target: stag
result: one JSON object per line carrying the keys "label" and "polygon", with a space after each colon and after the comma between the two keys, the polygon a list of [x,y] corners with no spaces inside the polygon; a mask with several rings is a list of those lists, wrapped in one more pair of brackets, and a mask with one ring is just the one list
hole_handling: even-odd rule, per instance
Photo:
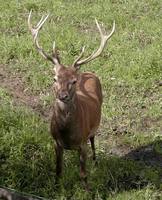
{"label": "stag", "polygon": [[103,101],[101,84],[98,77],[93,73],[87,72],[79,73],[80,66],[89,62],[100,56],[104,49],[108,41],[113,34],[115,30],[115,22],[113,23],[113,27],[109,35],[105,35],[103,32],[97,20],[96,19],[96,24],[99,31],[101,40],[99,48],[96,51],[86,58],[83,58],[85,47],[83,47],[79,56],[75,60],[71,66],[66,66],[61,64],[58,53],[55,47],[55,41],[53,45],[52,55],[47,54],[39,44],[38,39],[38,35],[39,31],[47,19],[49,15],[43,16],[35,27],[32,26],[31,21],[31,16],[32,12],[29,13],[28,20],[28,26],[33,38],[35,46],[39,53],[47,60],[51,61],[54,66],[54,91],[56,99],[53,111],[53,115],[51,120],[51,124],[50,128],[52,136],[55,141],[56,165],[56,179],[57,181],[62,174],[63,150],[66,149],[72,150],[76,150],[79,152],[80,162],[80,176],[83,183],[87,185],[86,165],[87,151],[87,141],[90,140],[93,156],[93,160],[96,160],[95,147],[94,140],[96,132],[99,126],[101,115],[101,106]]}

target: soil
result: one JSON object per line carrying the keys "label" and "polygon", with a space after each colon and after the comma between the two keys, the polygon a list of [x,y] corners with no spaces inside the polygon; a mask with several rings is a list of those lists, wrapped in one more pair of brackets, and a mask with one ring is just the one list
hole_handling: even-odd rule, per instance
{"label": "soil", "polygon": [[42,106],[41,102],[40,95],[34,95],[26,85],[21,75],[17,73],[16,74],[12,74],[6,70],[4,66],[0,66],[0,85],[3,89],[4,87],[12,97],[13,99],[13,104],[16,105],[24,105],[28,107],[33,110],[40,115],[43,119],[48,120],[51,116],[51,107],[49,106]]}

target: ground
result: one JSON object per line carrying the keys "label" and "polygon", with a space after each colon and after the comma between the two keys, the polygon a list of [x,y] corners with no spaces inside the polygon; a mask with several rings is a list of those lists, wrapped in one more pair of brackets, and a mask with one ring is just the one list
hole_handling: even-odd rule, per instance
{"label": "ground", "polygon": [[[123,1],[106,1],[102,0],[94,1],[66,1],[62,0],[50,1],[7,1],[0,2],[1,16],[0,54],[1,58],[0,73],[0,147],[0,185],[24,192],[44,197],[50,199],[133,199],[149,200],[162,199],[162,124],[162,66],[161,62],[162,42],[161,19],[162,9],[162,2],[154,0],[148,1],[143,0]],[[99,23],[104,24],[105,32],[111,28],[113,20],[117,21],[115,33],[101,57],[81,68],[81,71],[93,71],[101,80],[104,98],[101,124],[96,138],[97,162],[96,167],[91,160],[91,148],[88,148],[88,160],[87,165],[89,182],[92,192],[86,193],[80,183],[78,168],[78,156],[76,152],[65,152],[64,161],[64,174],[58,190],[55,184],[55,155],[53,149],[53,142],[49,132],[50,117],[52,113],[54,98],[52,90],[53,76],[51,72],[53,67],[44,60],[35,50],[30,33],[27,28],[27,17],[31,8],[33,12],[32,20],[34,24],[44,14],[50,11],[50,17],[39,36],[41,45],[50,52],[51,45],[54,39],[60,52],[61,60],[64,64],[70,64],[79,53],[81,46],[86,44],[86,55],[90,54],[98,46],[99,36],[93,19],[98,18]]]}

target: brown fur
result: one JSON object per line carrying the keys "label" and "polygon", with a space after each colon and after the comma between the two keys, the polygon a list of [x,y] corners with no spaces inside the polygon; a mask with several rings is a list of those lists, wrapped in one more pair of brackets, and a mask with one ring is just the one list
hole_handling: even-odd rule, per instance
{"label": "brown fur", "polygon": [[74,149],[78,150],[83,158],[81,158],[81,177],[85,178],[86,176],[85,166],[86,154],[86,146],[88,139],[93,138],[91,142],[92,146],[93,154],[93,158],[95,159],[94,143],[94,139],[95,134],[100,122],[101,114],[102,96],[101,85],[99,79],[92,73],[87,73],[89,72],[78,74],[77,71],[72,68],[66,68],[62,66],[56,74],[59,83],[59,79],[62,79],[55,90],[57,99],[58,88],[60,93],[62,88],[67,89],[67,83],[70,79],[77,78],[77,82],[75,87],[73,91],[73,96],[70,102],[66,103],[60,102],[61,101],[56,99],[53,115],[51,122],[51,133],[56,142],[56,157],[57,155],[56,171],[57,179],[61,175],[62,169],[62,157],[63,149]]}

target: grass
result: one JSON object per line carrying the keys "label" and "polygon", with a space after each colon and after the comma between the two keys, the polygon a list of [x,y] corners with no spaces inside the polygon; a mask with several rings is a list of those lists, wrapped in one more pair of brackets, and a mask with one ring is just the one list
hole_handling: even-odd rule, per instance
{"label": "grass", "polygon": [[[81,68],[82,71],[95,71],[102,83],[104,96],[102,119],[99,135],[96,140],[98,159],[98,165],[96,168],[89,157],[88,161],[89,182],[92,188],[92,193],[86,193],[81,186],[78,173],[78,155],[74,152],[66,152],[64,158],[65,162],[64,175],[58,191],[54,183],[55,167],[55,156],[53,152],[53,144],[49,132],[49,124],[28,107],[14,104],[13,97],[8,90],[0,86],[0,185],[13,188],[19,191],[25,192],[52,199],[131,199],[152,200],[161,198],[161,184],[162,169],[156,164],[133,160],[126,157],[128,152],[152,145],[156,155],[161,156],[162,106],[162,88],[160,84],[162,77],[162,61],[161,57],[162,47],[161,17],[162,11],[162,2],[155,0],[135,0],[129,1],[125,0],[72,0],[40,1],[26,0],[22,1],[14,0],[0,1],[0,51],[1,65],[11,76],[17,74],[23,79],[25,86],[31,94],[40,96],[42,107],[48,106],[51,102],[52,96],[45,93],[51,88],[52,82],[51,65],[41,58],[34,48],[31,36],[27,28],[27,18],[30,10],[33,10],[32,20],[34,25],[43,14],[50,13],[50,16],[40,34],[40,42],[45,49],[50,51],[53,40],[55,40],[60,53],[62,63],[70,65],[79,53],[81,46],[86,45],[86,55],[90,54],[98,46],[99,38],[94,19],[97,18],[99,22],[104,24],[105,30],[110,30],[114,19],[116,23],[116,31],[104,52],[100,58]],[[121,148],[130,149],[127,153],[123,154]],[[118,150],[117,155],[111,154],[112,149]]]}

